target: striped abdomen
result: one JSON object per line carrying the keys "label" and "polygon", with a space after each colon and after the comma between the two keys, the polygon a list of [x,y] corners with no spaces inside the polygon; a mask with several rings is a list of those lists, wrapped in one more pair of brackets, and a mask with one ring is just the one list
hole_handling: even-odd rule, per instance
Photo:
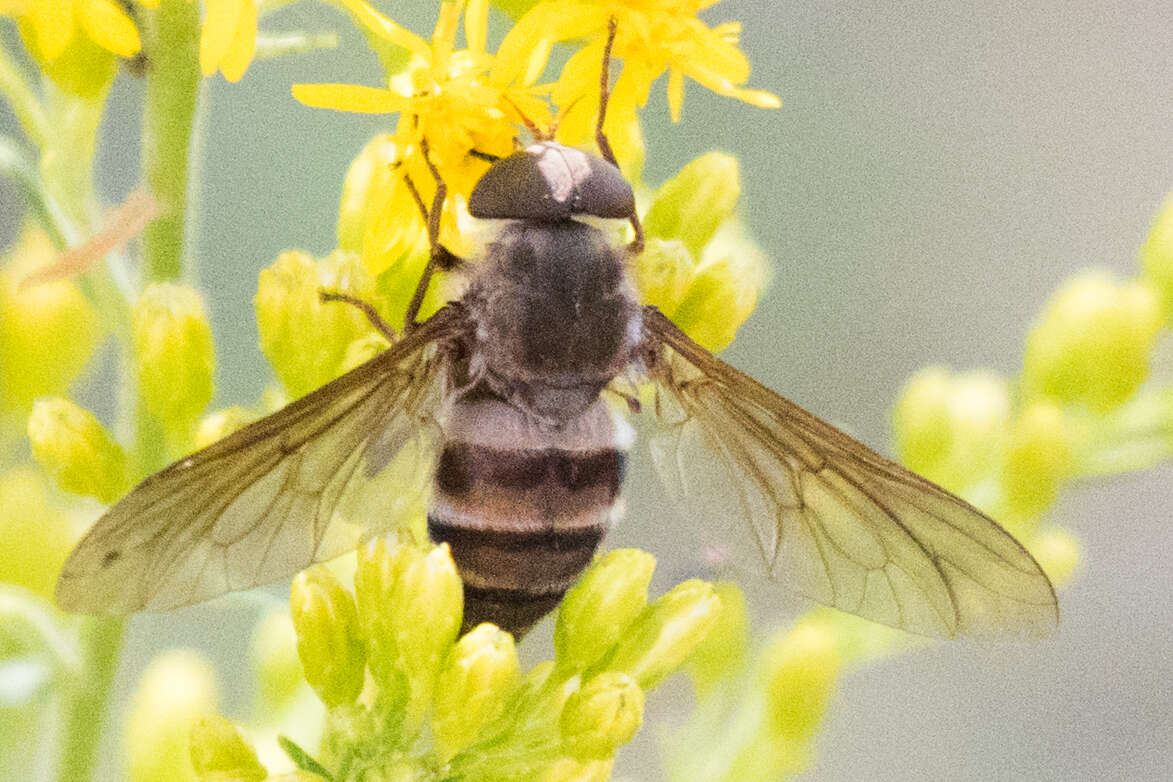
{"label": "striped abdomen", "polygon": [[436,473],[432,504],[428,516],[429,534],[435,542],[448,542],[464,583],[464,629],[487,620],[519,636],[554,607],[589,562],[610,525],[618,497],[630,436],[625,424],[614,420],[602,402],[596,402],[584,414],[557,430],[543,431],[517,410],[498,399],[457,402],[450,411],[444,448]]}

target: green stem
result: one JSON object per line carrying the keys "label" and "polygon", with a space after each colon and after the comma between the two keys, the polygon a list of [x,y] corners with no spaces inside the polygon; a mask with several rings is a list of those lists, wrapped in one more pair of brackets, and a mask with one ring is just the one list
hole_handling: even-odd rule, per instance
{"label": "green stem", "polygon": [[200,82],[198,49],[199,35],[199,13],[197,5],[185,0],[163,0],[157,9],[143,14],[145,49],[151,58],[151,69],[148,77],[143,129],[142,167],[148,188],[161,207],[163,213],[147,227],[143,235],[143,250],[146,278],[151,281],[179,279],[183,274],[184,234],[191,141]]}
{"label": "green stem", "polygon": [[68,707],[65,711],[64,739],[57,779],[81,782],[90,778],[108,707],[108,695],[117,665],[122,641],[123,625],[121,620],[107,618],[87,619],[82,633],[87,659],[81,676],[70,693]]}

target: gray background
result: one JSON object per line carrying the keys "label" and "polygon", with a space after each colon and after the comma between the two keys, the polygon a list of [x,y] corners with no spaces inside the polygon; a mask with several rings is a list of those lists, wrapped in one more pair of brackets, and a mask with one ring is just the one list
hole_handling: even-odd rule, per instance
{"label": "gray background", "polygon": [[[708,21],[742,20],[744,46],[755,66],[752,85],[780,94],[785,106],[773,113],[738,104],[688,84],[683,124],[670,125],[660,88],[649,107],[647,180],[657,183],[700,152],[717,147],[737,153],[743,163],[745,219],[771,259],[773,285],[725,358],[882,450],[888,441],[887,411],[903,379],[927,363],[1018,372],[1024,333],[1050,291],[1075,270],[1094,264],[1131,275],[1152,214],[1173,184],[1173,13],[1167,4],[863,2],[728,2],[706,13]],[[1063,621],[1055,639],[1023,645],[940,644],[846,677],[820,736],[812,779],[1143,780],[1168,778],[1173,749],[1173,664],[1170,660],[1170,469],[1083,485],[1067,490],[1052,515],[1086,541],[1086,561],[1061,599]],[[384,126],[380,120],[304,109],[287,96],[291,81],[377,81],[379,71],[355,34],[345,33],[341,50],[255,65],[240,86],[208,81],[203,163],[199,186],[204,205],[195,245],[201,283],[209,295],[218,347],[218,404],[255,400],[267,379],[257,352],[251,304],[257,272],[288,246],[330,251],[342,173],[365,139]],[[240,663],[250,609],[230,604],[133,620],[120,702],[153,650],[175,644],[196,644],[232,673]],[[634,519],[616,534],[616,542],[640,543],[639,526],[659,523],[646,472],[637,469],[629,490]],[[113,201],[128,192],[138,176],[122,145],[109,143],[101,163],[103,189]],[[104,130],[111,139],[136,132],[141,86],[123,79]],[[268,29],[345,27],[339,14],[302,3],[265,20]],[[657,777],[654,735],[647,735],[621,756],[617,771],[637,780]],[[431,31],[433,8],[382,4],[417,32]],[[663,572],[679,574],[691,567],[694,552],[660,550]],[[802,604],[789,600],[758,618],[761,628],[786,621]],[[247,704],[242,693],[225,697],[229,708]]]}

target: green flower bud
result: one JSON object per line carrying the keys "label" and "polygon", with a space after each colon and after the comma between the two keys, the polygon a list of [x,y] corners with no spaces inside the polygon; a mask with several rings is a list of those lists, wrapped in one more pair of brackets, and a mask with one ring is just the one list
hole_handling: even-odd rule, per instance
{"label": "green flower bud", "polygon": [[644,692],[631,676],[617,671],[606,671],[593,677],[567,699],[560,720],[564,748],[572,756],[585,759],[603,759],[613,756],[616,750],[631,739],[642,724],[644,701]]}
{"label": "green flower bud", "polygon": [[906,465],[952,491],[961,492],[983,480],[999,465],[1005,448],[1011,405],[1009,385],[1003,378],[988,372],[970,372],[952,376],[944,369],[935,367],[920,371],[907,382],[894,407],[893,423],[897,452]]}
{"label": "green flower bud", "polygon": [[213,395],[213,376],[215,361],[211,331],[200,294],[193,289],[169,283],[153,283],[143,292],[133,308],[133,337],[140,395],[146,407],[172,436],[186,436]]}
{"label": "green flower bud", "polygon": [[1152,283],[1159,292],[1162,300],[1162,309],[1167,320],[1173,309],[1173,196],[1169,196],[1165,201],[1155,217],[1148,236],[1140,251],[1140,257],[1144,278]]}
{"label": "green flower bud", "polygon": [[331,380],[340,373],[347,349],[354,340],[371,332],[372,328],[363,313],[353,306],[338,302],[322,302],[319,295],[322,290],[341,292],[371,302],[375,293],[374,282],[354,253],[336,251],[318,263],[305,253],[290,251],[281,254],[274,264],[260,273],[254,304],[262,349],[280,380],[292,397],[299,397]]}
{"label": "green flower bud", "polygon": [[694,159],[660,187],[643,221],[646,234],[649,238],[678,239],[696,256],[700,256],[701,250],[713,237],[720,225],[731,216],[738,200],[741,189],[738,160],[722,152],[709,152]]}
{"label": "green flower bud", "polygon": [[193,726],[201,719],[216,712],[216,688],[214,671],[210,663],[192,650],[171,650],[156,657],[146,669],[133,698],[124,733],[129,779],[133,782],[194,782],[197,778],[191,764],[191,739]]}
{"label": "green flower bud", "polygon": [[713,351],[722,350],[732,342],[738,329],[752,313],[767,277],[763,254],[743,233],[739,223],[731,223],[724,228],[706,250],[691,288],[674,314],[675,322],[700,344]]}
{"label": "green flower bud", "polygon": [[0,582],[18,585],[48,599],[52,598],[55,582],[72,544],[72,535],[64,515],[50,505],[47,488],[41,474],[30,468],[15,468],[0,475],[0,545]]}
{"label": "green flower bud", "polygon": [[647,591],[656,562],[652,555],[636,549],[619,549],[607,553],[595,562],[577,584],[567,591],[558,612],[554,634],[554,642],[559,665],[568,670],[583,670],[602,657],[619,639],[630,624],[646,608]]}
{"label": "green flower bud", "polygon": [[408,699],[408,718],[410,723],[417,722],[431,697],[441,663],[457,636],[461,625],[463,603],[462,582],[445,543],[427,550],[405,543],[389,546],[385,539],[379,538],[359,552],[355,581],[361,625],[369,644],[371,669],[381,688],[394,697],[401,688]]}
{"label": "green flower bud", "polygon": [[41,231],[26,230],[0,269],[0,409],[24,413],[39,396],[62,394],[82,371],[103,335],[99,315],[72,281],[63,280],[21,287],[21,280],[54,261],[57,251]]}
{"label": "green flower bud", "polygon": [[748,644],[748,616],[745,597],[739,586],[730,582],[719,582],[714,586],[721,605],[721,610],[716,624],[699,645],[688,660],[687,667],[696,689],[702,694],[712,691],[715,686],[740,670],[744,661]]}
{"label": "green flower bud", "polygon": [[803,621],[789,631],[777,634],[769,643],[763,655],[768,709],[775,733],[793,740],[803,740],[813,736],[824,714],[838,678],[841,661],[832,624],[816,621]]}
{"label": "green flower bud", "polygon": [[92,496],[104,503],[110,503],[127,489],[126,459],[124,451],[90,412],[64,398],[39,399],[34,405],[28,421],[28,434],[34,459],[48,472],[53,475],[63,489],[84,496]]}
{"label": "green flower bud", "polygon": [[299,657],[297,635],[289,613],[283,610],[273,610],[258,623],[254,629],[250,644],[250,654],[257,677],[261,701],[269,711],[276,711],[287,703],[300,689],[305,678]]}
{"label": "green flower bud", "polygon": [[308,682],[328,707],[353,702],[363,687],[366,650],[360,636],[354,600],[325,566],[316,565],[296,575],[291,587],[290,610],[297,635],[297,651]]}
{"label": "green flower bud", "polygon": [[450,651],[440,671],[435,690],[432,718],[432,731],[441,760],[446,761],[473,741],[482,727],[496,719],[503,713],[506,700],[517,687],[520,679],[519,665],[513,636],[491,624],[483,623],[464,635]]}
{"label": "green flower bud", "polygon": [[907,380],[895,403],[893,411],[893,427],[896,450],[901,461],[912,470],[931,477],[946,460],[952,445],[952,431],[949,410],[949,400],[952,384],[949,371],[942,367],[929,367],[919,371]]}
{"label": "green flower bud", "polygon": [[244,407],[232,406],[217,410],[201,418],[197,426],[194,440],[196,449],[202,449],[229,435],[248,424],[257,419],[257,415]]}
{"label": "green flower bud", "polygon": [[1036,516],[1053,503],[1060,483],[1072,470],[1072,449],[1071,436],[1062,409],[1052,402],[1041,400],[1030,403],[1021,413],[1010,430],[1009,448],[1002,476],[1004,499],[1013,513],[1026,517]]}
{"label": "green flower bud", "polygon": [[606,782],[610,779],[614,763],[612,758],[589,760],[583,760],[571,757],[563,757],[558,759],[543,772],[540,778],[541,782]]}
{"label": "green flower bud", "polygon": [[1105,412],[1125,401],[1148,376],[1150,356],[1161,321],[1160,303],[1156,291],[1139,282],[1119,283],[1103,271],[1088,271],[1068,280],[1052,297],[1027,338],[1024,360],[1023,385],[1028,395],[1046,395],[1065,402],[1083,404],[1097,412]]}
{"label": "green flower bud", "polygon": [[690,654],[716,624],[721,610],[721,604],[712,584],[695,579],[683,582],[661,597],[644,611],[619,641],[608,660],[607,669],[629,673],[644,690],[652,688],[686,661]]}
{"label": "green flower bud", "polygon": [[1059,528],[1048,528],[1039,534],[1030,547],[1032,553],[1055,586],[1061,588],[1068,584],[1075,570],[1082,558],[1082,545],[1079,539],[1069,531]]}
{"label": "green flower bud", "polygon": [[192,730],[191,739],[191,763],[200,782],[262,782],[267,776],[267,771],[261,764],[254,750],[246,743],[235,725],[223,718],[215,715],[209,715],[198,720]]}
{"label": "green flower bud", "polygon": [[428,245],[427,233],[416,204],[404,180],[403,171],[398,164],[399,150],[391,134],[381,134],[371,139],[351,163],[343,183],[337,228],[339,248],[361,255],[366,270],[376,277],[402,256],[419,251],[426,253]]}
{"label": "green flower bud", "polygon": [[666,314],[674,313],[684,298],[696,272],[696,259],[681,240],[652,238],[648,240],[644,250],[633,262],[633,274],[640,301],[657,307]]}

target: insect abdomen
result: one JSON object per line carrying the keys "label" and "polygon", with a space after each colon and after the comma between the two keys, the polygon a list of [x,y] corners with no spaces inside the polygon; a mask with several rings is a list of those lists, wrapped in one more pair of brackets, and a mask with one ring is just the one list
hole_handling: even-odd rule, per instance
{"label": "insect abdomen", "polygon": [[[611,524],[627,459],[613,432],[594,431],[585,441],[580,431],[517,437],[522,414],[498,400],[458,403],[436,473],[432,504],[428,516],[429,535],[435,542],[448,542],[464,583],[464,629],[487,620],[519,636],[557,605],[568,588],[588,564]],[[598,419],[605,410],[592,407],[586,415]],[[559,434],[564,434],[565,444],[558,446]],[[605,433],[607,445],[597,441]]]}

